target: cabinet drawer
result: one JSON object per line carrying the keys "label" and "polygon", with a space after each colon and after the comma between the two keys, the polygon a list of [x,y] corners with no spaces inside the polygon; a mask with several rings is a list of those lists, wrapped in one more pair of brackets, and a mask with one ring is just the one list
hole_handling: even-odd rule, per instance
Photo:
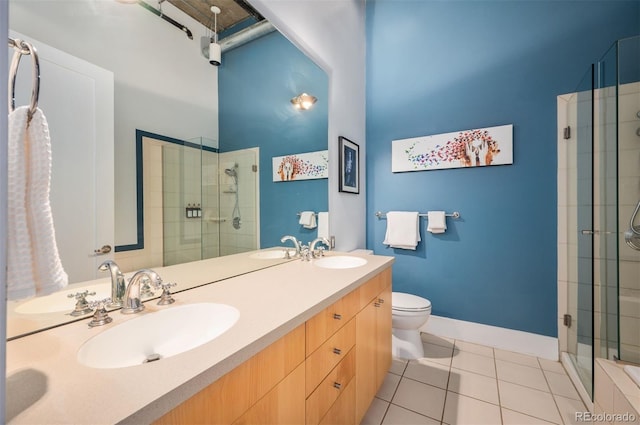
{"label": "cabinet drawer", "polygon": [[391,284],[391,268],[387,268],[364,284],[359,289],[359,308],[360,310],[366,307],[369,302]]}
{"label": "cabinet drawer", "polygon": [[349,323],[337,332],[308,357],[306,361],[306,391],[305,395],[309,396],[312,392],[335,366],[343,359],[355,344],[356,336],[356,324],[355,320],[350,320]]}
{"label": "cabinet drawer", "polygon": [[317,425],[320,421],[349,386],[353,380],[355,373],[355,349],[351,349],[345,357],[329,374],[306,400],[306,425]]}
{"label": "cabinet drawer", "polygon": [[359,290],[356,289],[339,300],[306,322],[306,355],[308,356],[312,353],[332,335],[341,328],[360,310],[359,305]]}
{"label": "cabinet drawer", "polygon": [[337,424],[344,425],[356,425],[354,408],[356,397],[356,383],[354,378],[351,382],[322,419],[319,425],[333,425]]}

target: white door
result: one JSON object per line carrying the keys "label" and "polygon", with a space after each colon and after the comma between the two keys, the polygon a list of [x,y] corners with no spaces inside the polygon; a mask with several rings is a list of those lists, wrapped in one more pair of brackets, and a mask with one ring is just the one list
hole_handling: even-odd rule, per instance
{"label": "white door", "polygon": [[[20,34],[10,31],[10,36],[31,42],[37,50],[40,61],[40,88],[39,107],[47,118],[51,138],[52,158],[51,204],[57,243],[63,266],[68,275],[70,283],[94,279],[98,276],[97,266],[104,260],[113,259],[114,231],[114,96],[113,73]],[[32,64],[30,56],[23,56],[19,66],[16,84],[16,107],[29,104],[32,87]],[[95,254],[104,246],[109,246],[112,251],[106,254]],[[9,57],[13,55],[13,49],[9,49]]]}

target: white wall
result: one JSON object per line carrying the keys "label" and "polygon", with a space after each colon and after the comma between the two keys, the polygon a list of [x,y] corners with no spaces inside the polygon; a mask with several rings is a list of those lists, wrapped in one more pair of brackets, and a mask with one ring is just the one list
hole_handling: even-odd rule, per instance
{"label": "white wall", "polygon": [[[218,141],[217,68],[210,65],[200,52],[200,37],[205,35],[205,28],[167,2],[163,2],[163,12],[189,28],[194,33],[191,41],[183,32],[136,4],[128,5],[113,1],[80,2],[76,0],[32,0],[12,3],[10,13],[11,28],[115,73],[115,137],[116,245],[136,243],[135,128],[184,140],[202,136]],[[149,2],[156,8],[156,2]]]}
{"label": "white wall", "polygon": [[[329,182],[330,231],[336,238],[336,249],[347,250],[365,246],[366,240],[366,191],[366,167],[365,112],[366,108],[365,77],[366,36],[365,29],[365,2],[361,0],[251,0],[250,3],[278,28],[281,32],[327,72],[329,79]],[[344,136],[360,145],[360,195],[338,193],[338,136]]]}

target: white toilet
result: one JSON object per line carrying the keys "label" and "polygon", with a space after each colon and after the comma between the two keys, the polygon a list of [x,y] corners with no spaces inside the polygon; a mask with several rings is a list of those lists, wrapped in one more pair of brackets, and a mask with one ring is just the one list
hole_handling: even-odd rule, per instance
{"label": "white toilet", "polygon": [[424,298],[410,294],[398,292],[392,292],[392,353],[394,357],[409,359],[415,359],[424,357],[424,350],[419,330],[427,321],[431,312],[431,302]]}

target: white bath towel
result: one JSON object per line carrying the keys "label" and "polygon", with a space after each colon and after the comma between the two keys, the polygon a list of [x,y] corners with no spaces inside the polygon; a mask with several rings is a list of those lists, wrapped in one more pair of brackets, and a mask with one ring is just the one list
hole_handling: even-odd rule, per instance
{"label": "white bath towel", "polygon": [[315,212],[311,211],[304,211],[300,213],[300,217],[299,224],[300,224],[305,228],[309,229],[313,229],[317,227],[316,221],[316,217]]}
{"label": "white bath towel", "polygon": [[419,217],[418,212],[409,212],[391,211],[386,214],[387,222],[387,226],[385,238],[383,242],[391,247],[411,250],[415,250],[418,244],[421,240],[419,229]]}
{"label": "white bath towel", "polygon": [[326,239],[330,240],[329,216],[329,212],[318,212],[318,227],[317,236],[326,238]]}
{"label": "white bath towel", "polygon": [[38,109],[27,127],[28,107],[24,106],[18,108],[9,115],[8,164],[8,239],[7,262],[7,298],[13,300],[35,295],[44,295],[55,291],[67,285],[68,277],[61,264],[55,239],[55,233],[49,198],[51,169],[51,146],[48,127],[45,115]]}
{"label": "white bath towel", "polygon": [[445,213],[444,211],[429,211],[427,214],[427,218],[428,222],[427,231],[436,234],[444,233],[447,229]]}

